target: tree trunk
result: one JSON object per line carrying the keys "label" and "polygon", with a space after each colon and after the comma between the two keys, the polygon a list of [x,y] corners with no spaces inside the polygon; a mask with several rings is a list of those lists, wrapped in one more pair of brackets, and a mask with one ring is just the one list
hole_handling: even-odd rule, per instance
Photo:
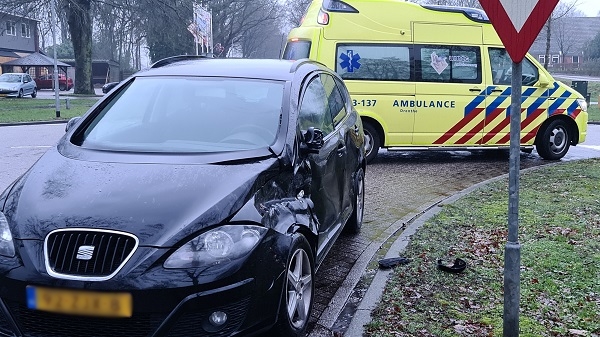
{"label": "tree trunk", "polygon": [[544,68],[547,69],[549,64],[550,58],[551,37],[551,28],[552,18],[549,18],[546,24],[546,29],[547,33],[546,40],[546,48],[544,64]]}
{"label": "tree trunk", "polygon": [[94,94],[92,78],[92,29],[91,6],[91,0],[71,0],[66,7],[67,18],[75,56],[75,79],[74,94]]}

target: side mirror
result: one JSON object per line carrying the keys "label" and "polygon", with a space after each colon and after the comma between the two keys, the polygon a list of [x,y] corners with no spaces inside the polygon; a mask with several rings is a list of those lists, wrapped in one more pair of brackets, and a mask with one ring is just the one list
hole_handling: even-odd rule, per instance
{"label": "side mirror", "polygon": [[309,127],[307,131],[303,135],[303,149],[310,153],[318,153],[321,148],[322,148],[324,144],[324,139],[323,141],[324,136],[322,131],[313,127]]}
{"label": "side mirror", "polygon": [[72,127],[78,123],[81,118],[79,115],[78,117],[74,117],[70,119],[67,123],[65,128],[65,132],[68,132]]}
{"label": "side mirror", "polygon": [[539,78],[538,82],[541,88],[542,87],[547,87],[551,84],[550,83],[546,75],[542,73],[539,73]]}

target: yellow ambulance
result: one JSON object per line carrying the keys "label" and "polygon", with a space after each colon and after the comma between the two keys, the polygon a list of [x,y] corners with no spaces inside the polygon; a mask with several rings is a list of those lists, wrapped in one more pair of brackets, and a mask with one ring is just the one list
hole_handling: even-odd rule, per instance
{"label": "yellow ambulance", "polygon": [[[300,27],[291,30],[282,57],[286,59],[310,58],[319,61],[337,72],[344,80],[350,92],[354,106],[360,114],[364,125],[368,160],[375,158],[380,147],[390,150],[457,150],[509,148],[512,62],[496,32],[483,11],[471,8],[427,5],[421,5],[400,0],[315,0],[310,4]],[[570,87],[555,80],[531,55],[522,62],[522,101],[521,150],[531,152],[534,146],[541,157],[551,160],[561,159],[571,146],[583,142],[586,137],[588,116],[585,98]]]}

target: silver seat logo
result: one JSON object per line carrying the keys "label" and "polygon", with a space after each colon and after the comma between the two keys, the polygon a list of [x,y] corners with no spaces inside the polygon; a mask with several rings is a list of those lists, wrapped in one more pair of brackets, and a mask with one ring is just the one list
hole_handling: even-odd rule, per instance
{"label": "silver seat logo", "polygon": [[77,252],[76,259],[81,260],[88,260],[92,259],[95,248],[95,246],[84,245],[79,247]]}

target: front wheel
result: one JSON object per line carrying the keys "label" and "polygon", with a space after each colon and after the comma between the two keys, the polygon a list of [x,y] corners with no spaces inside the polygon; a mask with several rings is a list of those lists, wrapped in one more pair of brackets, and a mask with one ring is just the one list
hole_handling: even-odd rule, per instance
{"label": "front wheel", "polygon": [[37,94],[37,90],[38,89],[34,88],[31,94],[32,99],[33,98],[36,98]]}
{"label": "front wheel", "polygon": [[365,196],[364,191],[364,172],[362,168],[356,173],[355,186],[354,208],[352,214],[345,227],[347,231],[356,234],[360,232],[362,225],[364,213],[364,200]]}
{"label": "front wheel", "polygon": [[365,138],[365,153],[367,162],[369,163],[376,157],[379,150],[381,146],[381,138],[376,128],[369,123],[364,123],[363,127]]}
{"label": "front wheel", "polygon": [[23,98],[24,94],[23,96],[23,89],[20,89],[18,93],[17,98]]}
{"label": "front wheel", "polygon": [[62,91],[67,91],[67,86],[65,85],[59,85],[59,90]]}
{"label": "front wheel", "polygon": [[273,332],[276,336],[287,337],[298,337],[303,336],[306,330],[312,309],[314,288],[313,277],[314,279],[314,260],[311,248],[304,236],[297,235],[292,244],[287,264],[286,277],[285,277],[277,324]]}
{"label": "front wheel", "polygon": [[570,140],[569,129],[563,120],[557,119],[547,125],[547,127],[541,131],[536,142],[536,150],[541,157],[548,160],[556,160],[560,159],[568,152],[570,145]]}

